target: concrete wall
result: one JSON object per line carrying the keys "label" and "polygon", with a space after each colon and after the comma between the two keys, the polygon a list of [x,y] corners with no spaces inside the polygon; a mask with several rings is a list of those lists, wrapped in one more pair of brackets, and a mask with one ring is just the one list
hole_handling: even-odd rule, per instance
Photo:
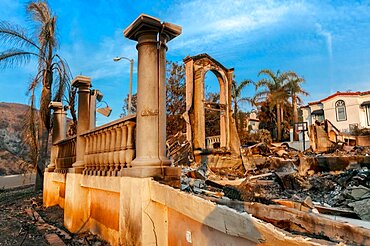
{"label": "concrete wall", "polygon": [[54,173],[45,173],[44,198],[44,205],[48,207],[58,205],[64,208],[64,223],[66,228],[75,234],[85,231],[90,231],[101,236],[113,245],[253,245],[262,243],[266,245],[311,245],[315,243],[299,236],[294,236],[278,229],[271,225],[255,218],[246,213],[239,213],[227,207],[218,205],[203,199],[159,183],[149,178],[109,177],[85,176],[81,174],[70,173],[66,174]]}
{"label": "concrete wall", "polygon": [[35,181],[36,175],[31,173],[32,174],[24,174],[14,175],[0,176],[0,189],[7,189],[14,188],[27,185],[31,185],[35,183]]}
{"label": "concrete wall", "polygon": [[44,180],[43,201],[45,205],[46,203],[49,207],[52,206],[58,205],[62,208],[64,208],[65,200],[65,195],[66,174],[61,173],[45,172],[44,175]]}

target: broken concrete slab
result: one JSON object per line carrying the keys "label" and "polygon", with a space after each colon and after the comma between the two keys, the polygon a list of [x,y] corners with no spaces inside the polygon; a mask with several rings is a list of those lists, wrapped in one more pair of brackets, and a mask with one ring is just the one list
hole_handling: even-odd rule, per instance
{"label": "broken concrete slab", "polygon": [[208,199],[217,203],[226,205],[242,212],[246,212],[257,218],[268,221],[278,227],[286,229],[289,231],[296,231],[298,230],[303,233],[315,236],[315,235],[321,238],[328,238],[333,241],[336,242],[340,241],[345,243],[362,245],[370,241],[370,230],[357,226],[332,220],[320,215],[313,213],[300,211],[295,209],[279,205],[267,205],[256,203],[244,202],[213,198]]}
{"label": "broken concrete slab", "polygon": [[367,199],[356,201],[348,204],[349,206],[354,208],[354,212],[355,211],[357,215],[358,214],[361,219],[365,220],[370,221],[370,198],[367,198]]}

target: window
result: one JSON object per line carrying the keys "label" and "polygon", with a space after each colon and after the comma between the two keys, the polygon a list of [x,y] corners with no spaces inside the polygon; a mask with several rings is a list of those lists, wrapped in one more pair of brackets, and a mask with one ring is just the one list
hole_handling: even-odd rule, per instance
{"label": "window", "polygon": [[324,115],[322,114],[317,114],[319,115],[315,115],[314,118],[315,121],[323,122],[325,119]]}
{"label": "window", "polygon": [[366,105],[365,108],[366,111],[367,125],[370,126],[370,105]]}
{"label": "window", "polygon": [[346,111],[345,102],[342,100],[340,100],[335,103],[336,117],[338,122],[339,121],[345,121],[347,120]]}

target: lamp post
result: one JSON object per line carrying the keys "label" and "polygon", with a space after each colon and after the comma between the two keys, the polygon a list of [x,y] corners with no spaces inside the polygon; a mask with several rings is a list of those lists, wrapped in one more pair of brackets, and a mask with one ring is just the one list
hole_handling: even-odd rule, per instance
{"label": "lamp post", "polygon": [[133,70],[134,60],[126,57],[117,57],[113,58],[113,61],[117,62],[121,60],[122,59],[128,60],[130,63],[130,81],[129,90],[128,107],[128,114],[129,116],[132,112],[131,113],[132,101],[132,86]]}

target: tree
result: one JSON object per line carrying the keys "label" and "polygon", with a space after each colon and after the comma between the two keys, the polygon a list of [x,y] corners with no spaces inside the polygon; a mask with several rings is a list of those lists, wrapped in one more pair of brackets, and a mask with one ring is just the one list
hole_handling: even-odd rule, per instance
{"label": "tree", "polygon": [[[137,93],[136,93],[132,95],[131,104],[131,111],[132,113],[136,113],[137,109]],[[123,112],[120,116],[121,117],[127,116],[128,114],[128,107],[129,109],[128,101],[128,97],[129,96],[125,97],[124,101]]]}
{"label": "tree", "polygon": [[[0,64],[5,68],[10,66],[26,64],[32,58],[36,58],[38,63],[36,75],[29,83],[28,92],[31,96],[30,97],[31,113],[34,114],[36,91],[37,86],[41,84],[40,109],[40,115],[42,131],[42,143],[38,151],[36,189],[42,189],[43,177],[43,173],[48,153],[48,146],[49,134],[52,128],[51,111],[48,106],[51,101],[62,101],[65,91],[67,83],[71,78],[70,72],[67,63],[56,52],[58,46],[55,32],[56,26],[56,16],[52,12],[48,5],[45,1],[30,2],[27,6],[27,12],[34,21],[36,36],[31,35],[22,27],[5,22],[0,22],[0,40],[5,46],[10,48],[0,53]],[[36,127],[29,127],[35,131]],[[34,120],[31,124],[35,124]]]}
{"label": "tree", "polygon": [[282,123],[284,119],[284,105],[289,95],[288,94],[286,87],[287,80],[289,76],[288,72],[281,73],[279,70],[275,73],[268,69],[264,69],[259,72],[258,76],[264,75],[268,77],[260,80],[256,83],[256,90],[262,87],[265,89],[256,93],[257,100],[264,100],[268,101],[270,107],[276,107],[277,125],[277,141],[281,141],[282,131],[281,132],[282,127]]}
{"label": "tree", "polygon": [[242,81],[239,85],[234,79],[232,82],[232,89],[231,93],[232,99],[234,106],[234,117],[236,125],[237,130],[239,133],[239,127],[240,123],[239,120],[240,120],[238,116],[239,112],[239,103],[243,102],[244,101],[248,102],[251,104],[253,104],[253,100],[249,97],[242,97],[242,93],[243,89],[250,84],[253,84],[253,81],[249,80],[246,80]]}
{"label": "tree", "polygon": [[182,115],[185,111],[186,107],[186,97],[185,74],[185,68],[184,64],[179,64],[175,62],[167,61],[166,78],[166,108],[167,122],[167,126],[166,130],[167,136],[173,135],[180,131],[186,129],[185,121],[182,117]]}
{"label": "tree", "polygon": [[[181,115],[185,112],[186,103],[185,100],[186,95],[185,78],[185,66],[168,60],[166,70],[166,107],[167,125],[166,130],[167,136],[173,135],[180,131],[186,129],[184,120]],[[137,94],[134,94],[132,98],[132,112],[136,112],[137,98]],[[128,109],[128,101],[127,97],[124,101],[123,112],[120,117],[127,115]]]}
{"label": "tree", "polygon": [[[220,135],[220,112],[216,110],[209,109],[205,109],[204,115],[205,117],[205,126],[206,124],[205,131],[205,136],[207,137]],[[217,104],[220,103],[220,93],[208,92],[205,96],[205,101],[209,103],[213,103]]]}
{"label": "tree", "polygon": [[[299,95],[309,96],[308,95],[310,94],[304,90],[301,86],[301,84],[305,82],[305,78],[300,77],[295,73],[294,72],[290,72],[289,74],[287,86],[291,99],[292,106],[293,110],[293,123],[297,123],[298,121],[298,115],[297,102],[301,103],[303,101],[302,100]],[[299,140],[298,134],[294,131],[293,133],[294,135],[294,139],[295,141]]]}

